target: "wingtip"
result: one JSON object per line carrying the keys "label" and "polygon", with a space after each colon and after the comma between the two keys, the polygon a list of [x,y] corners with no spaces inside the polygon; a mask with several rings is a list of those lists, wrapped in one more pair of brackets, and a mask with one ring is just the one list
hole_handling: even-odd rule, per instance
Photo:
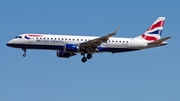
{"label": "wingtip", "polygon": [[172,38],[172,36],[169,36],[169,38]]}
{"label": "wingtip", "polygon": [[172,36],[167,36],[169,37],[165,37],[168,39],[172,38]]}
{"label": "wingtip", "polygon": [[120,27],[119,25],[113,33],[116,34],[120,28]]}

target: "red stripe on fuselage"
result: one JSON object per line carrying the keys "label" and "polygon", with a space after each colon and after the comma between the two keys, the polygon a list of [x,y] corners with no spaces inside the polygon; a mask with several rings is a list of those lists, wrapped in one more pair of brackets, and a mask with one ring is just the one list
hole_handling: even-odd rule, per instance
{"label": "red stripe on fuselage", "polygon": [[147,36],[143,34],[142,36],[145,40],[150,41],[156,41],[158,39],[155,37],[151,36]]}
{"label": "red stripe on fuselage", "polygon": [[147,31],[155,29],[155,28],[164,26],[164,20],[160,21],[150,27]]}
{"label": "red stripe on fuselage", "polygon": [[29,34],[26,36],[35,37],[41,37],[43,35],[33,34]]}

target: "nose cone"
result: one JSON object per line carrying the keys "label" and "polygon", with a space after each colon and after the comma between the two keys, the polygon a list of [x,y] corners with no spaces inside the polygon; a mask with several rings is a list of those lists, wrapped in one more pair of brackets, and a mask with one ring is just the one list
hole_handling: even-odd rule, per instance
{"label": "nose cone", "polygon": [[8,43],[5,44],[10,47],[11,45],[12,44],[8,42]]}
{"label": "nose cone", "polygon": [[6,43],[7,46],[9,46],[9,43]]}
{"label": "nose cone", "polygon": [[12,40],[7,43],[5,44],[10,47],[13,45],[13,41]]}

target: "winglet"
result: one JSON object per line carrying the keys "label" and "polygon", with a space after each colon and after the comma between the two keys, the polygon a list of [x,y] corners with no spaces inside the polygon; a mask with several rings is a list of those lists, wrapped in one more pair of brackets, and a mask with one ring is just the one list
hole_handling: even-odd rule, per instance
{"label": "winglet", "polygon": [[120,25],[115,31],[107,35],[108,37],[112,37],[112,36],[116,35],[116,34],[120,28]]}
{"label": "winglet", "polygon": [[120,28],[120,26],[118,26],[118,28],[112,33],[115,34],[116,34]]}
{"label": "winglet", "polygon": [[160,44],[165,41],[171,38],[171,36],[167,37],[166,37],[153,42],[149,43],[150,44]]}

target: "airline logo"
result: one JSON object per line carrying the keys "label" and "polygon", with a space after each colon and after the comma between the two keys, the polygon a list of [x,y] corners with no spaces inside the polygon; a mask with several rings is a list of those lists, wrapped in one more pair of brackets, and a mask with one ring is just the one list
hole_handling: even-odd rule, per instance
{"label": "airline logo", "polygon": [[152,27],[149,27],[147,31],[143,34],[141,35],[145,40],[150,41],[155,41],[159,39],[160,39],[164,24],[165,18],[163,17],[161,17],[157,19],[151,26]]}
{"label": "airline logo", "polygon": [[24,38],[29,39],[31,39],[33,37],[42,37],[42,35],[38,34],[27,34],[29,35],[25,35]]}
{"label": "airline logo", "polygon": [[158,27],[160,27],[164,26],[164,20],[158,22],[157,23],[152,25],[147,31],[150,31]]}

